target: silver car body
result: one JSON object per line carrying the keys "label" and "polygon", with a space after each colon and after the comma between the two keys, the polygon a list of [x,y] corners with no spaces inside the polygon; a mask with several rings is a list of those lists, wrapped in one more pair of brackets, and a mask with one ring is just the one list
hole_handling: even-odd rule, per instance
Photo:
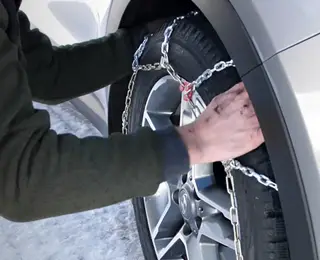
{"label": "silver car body", "polygon": [[[54,45],[61,45],[77,43],[100,37],[105,35],[105,25],[106,15],[108,11],[110,1],[92,0],[23,0],[21,8],[28,16],[33,27],[36,27],[48,35]],[[95,92],[78,98],[71,101],[76,108],[88,118],[103,135],[108,135],[107,114],[107,98],[108,92],[105,88]]]}
{"label": "silver car body", "polygon": [[[267,146],[278,185],[288,234],[291,259],[298,260],[305,259],[309,260],[318,259],[320,247],[320,219],[318,215],[320,211],[320,178],[319,174],[320,162],[320,118],[317,114],[320,110],[320,49],[320,17],[320,1],[313,0],[193,0],[196,6],[202,11],[218,34],[237,66],[238,71],[246,85],[260,121],[265,137]],[[111,0],[108,8],[108,1],[97,0],[67,1],[52,0],[59,6],[50,10],[61,23],[65,23],[64,27],[74,32],[74,23],[86,24],[84,16],[78,16],[78,20],[72,22],[65,18],[66,14],[61,7],[67,5],[63,2],[82,2],[90,7],[99,26],[95,29],[86,25],[87,33],[85,37],[83,30],[72,34],[83,35],[76,40],[78,41],[104,35],[116,31],[119,27],[122,19],[130,0]],[[108,88],[74,102],[82,102],[82,110],[105,135],[106,131]],[[41,26],[41,22],[35,22],[35,26]],[[98,115],[100,120],[95,119],[93,115]],[[32,0],[25,1],[32,5]],[[78,10],[76,3],[73,10]]]}

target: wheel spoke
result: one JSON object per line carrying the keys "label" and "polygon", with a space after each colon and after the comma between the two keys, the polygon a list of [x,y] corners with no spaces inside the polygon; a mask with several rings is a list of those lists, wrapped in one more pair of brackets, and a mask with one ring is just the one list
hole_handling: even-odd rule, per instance
{"label": "wheel spoke", "polygon": [[202,99],[197,91],[195,91],[193,95],[193,98],[191,104],[189,101],[185,101],[183,95],[181,95],[181,101],[180,112],[181,116],[180,121],[180,125],[184,125],[188,124],[192,122],[205,110],[206,106]]}
{"label": "wheel spoke", "polygon": [[158,256],[159,260],[166,259],[179,259],[184,254],[186,250],[185,247],[186,243],[185,240],[185,236],[183,233],[183,227],[182,227],[171,240],[166,246],[158,251]]}
{"label": "wheel spoke", "polygon": [[219,245],[215,242],[209,239],[205,238],[204,238],[199,241],[199,239],[195,236],[189,236],[186,241],[186,249],[187,259],[190,260],[209,260],[207,259],[214,260],[220,260],[219,255]]}
{"label": "wheel spoke", "polygon": [[209,206],[214,208],[221,212],[226,218],[230,220],[230,214],[229,210],[231,205],[230,199],[227,193],[219,187],[213,186],[214,187],[209,187],[205,189],[201,190],[196,189],[196,193],[199,198],[204,202],[209,205]]}
{"label": "wheel spoke", "polygon": [[182,95],[181,97],[180,114],[180,126],[185,125],[191,123],[196,119],[195,115],[192,110],[192,108],[189,102],[186,102],[183,97]]}
{"label": "wheel spoke", "polygon": [[231,222],[227,220],[221,215],[215,215],[213,216],[207,217],[203,219],[201,226],[199,230],[199,235],[200,241],[198,242],[201,242],[202,237],[205,237],[209,239],[217,242],[229,248],[234,249],[233,236],[233,232],[232,227],[230,223]]}
{"label": "wheel spoke", "polygon": [[156,83],[151,92],[147,100],[142,122],[142,126],[148,126],[154,130],[158,129],[163,128],[172,124],[170,118],[170,117],[176,110],[180,102],[179,101],[181,95],[179,89],[179,84],[175,81],[169,76],[165,76]]}
{"label": "wheel spoke", "polygon": [[149,97],[146,103],[146,110],[150,111],[163,112],[174,112],[177,108],[180,102],[179,101],[181,96],[181,92],[179,90],[179,83],[174,80],[169,76],[165,76],[157,82],[150,93]]}
{"label": "wheel spoke", "polygon": [[220,260],[225,260],[236,259],[235,251],[232,249],[231,248],[220,245],[219,250],[220,250],[219,254],[220,256]]}
{"label": "wheel spoke", "polygon": [[160,113],[156,113],[149,111],[145,111],[144,117],[143,120],[143,124],[144,126],[148,126],[153,130],[155,130],[167,127],[172,125],[170,118],[171,113],[167,112]]}
{"label": "wheel spoke", "polygon": [[202,99],[200,95],[197,91],[195,91],[193,96],[193,100],[198,110],[199,111],[195,111],[198,112],[196,116],[200,116],[199,115],[198,113],[202,113],[206,108],[207,107],[205,103]]}
{"label": "wheel spoke", "polygon": [[159,249],[163,248],[169,242],[168,238],[173,237],[177,231],[182,227],[183,221],[178,207],[173,201],[171,197],[175,187],[167,183],[160,184],[160,186],[156,194],[152,196],[145,198],[145,206],[148,219],[151,236],[155,243],[155,246]]}
{"label": "wheel spoke", "polygon": [[192,234],[188,235],[183,234],[183,227],[172,239],[159,253],[159,260],[166,259],[178,259],[199,260],[208,260],[206,259],[215,260],[220,260],[221,254],[218,243],[204,236],[200,238]]}
{"label": "wheel spoke", "polygon": [[230,219],[230,213],[229,211],[231,204],[229,196],[226,191],[223,190],[215,185],[213,175],[213,169],[211,164],[200,164],[192,166],[192,174],[195,185],[196,194],[201,200],[213,208],[221,212],[226,218]]}
{"label": "wheel spoke", "polygon": [[212,186],[213,182],[213,169],[212,164],[198,164],[192,166],[192,176],[197,190],[202,190],[208,187]]}

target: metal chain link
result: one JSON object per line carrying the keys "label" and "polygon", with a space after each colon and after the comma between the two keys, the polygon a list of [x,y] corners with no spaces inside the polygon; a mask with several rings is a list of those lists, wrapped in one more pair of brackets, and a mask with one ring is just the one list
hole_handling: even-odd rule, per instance
{"label": "metal chain link", "polygon": [[135,53],[134,52],[134,56],[132,64],[133,73],[129,82],[128,87],[127,94],[125,100],[125,106],[124,110],[122,114],[122,133],[124,134],[128,134],[128,120],[129,112],[131,104],[133,91],[137,75],[139,71],[144,71],[161,70],[162,68],[159,62],[152,64],[139,65],[139,60],[142,55],[148,41],[149,37],[146,36]]}
{"label": "metal chain link", "polygon": [[174,29],[178,24],[178,22],[188,17],[197,15],[199,13],[195,11],[184,16],[180,16],[174,19],[172,23],[165,29],[164,34],[164,40],[161,46],[161,51],[162,55],[160,61],[162,68],[166,69],[169,75],[171,75],[173,79],[177,81],[182,85],[182,84],[187,81],[184,79],[177,73],[176,72],[172,66],[169,61],[169,45],[170,39]]}
{"label": "metal chain link", "polygon": [[238,260],[243,260],[243,257],[241,245],[241,237],[239,221],[237,204],[235,191],[234,186],[234,179],[232,175],[232,169],[228,163],[229,162],[223,162],[223,166],[225,167],[226,175],[226,181],[227,191],[230,196],[231,203],[230,212],[230,217],[233,228],[234,236],[234,242],[236,258]]}
{"label": "metal chain link", "polygon": [[208,69],[206,70],[194,81],[192,83],[194,87],[195,88],[199,87],[202,83],[212,77],[212,75],[216,72],[220,72],[230,67],[235,67],[233,60],[229,60],[231,61],[221,61],[215,64],[213,68],[212,69]]}
{"label": "metal chain link", "polygon": [[254,178],[261,184],[267,187],[269,187],[277,191],[278,191],[278,185],[274,182],[270,180],[270,178],[264,175],[256,173],[254,170],[248,167],[243,166],[239,161],[232,159],[228,160],[223,162],[225,169],[226,170],[237,170],[241,172],[248,177],[253,178]]}
{"label": "metal chain link", "polygon": [[[164,40],[161,46],[161,51],[162,55],[159,62],[153,64],[139,65],[139,60],[142,55],[148,41],[149,37],[145,37],[143,41],[135,53],[132,65],[133,73],[128,85],[127,95],[125,101],[125,107],[122,116],[122,132],[127,135],[128,131],[128,119],[134,85],[139,71],[147,71],[165,69],[169,75],[183,86],[187,87],[184,94],[195,91],[202,83],[212,77],[214,73],[220,72],[230,67],[235,67],[233,60],[217,62],[212,69],[207,69],[196,79],[193,82],[189,83],[176,72],[169,61],[169,42],[175,26],[177,26],[178,22],[188,17],[197,15],[199,12],[191,12],[189,14],[175,18],[171,24],[166,29],[164,33]],[[233,170],[238,170],[248,177],[254,178],[263,185],[278,191],[278,187],[276,183],[270,180],[270,178],[264,175],[256,173],[253,169],[244,166],[238,161],[233,159],[222,161],[226,174],[226,180],[227,190],[230,196],[231,204],[230,213],[234,234],[234,241],[236,257],[237,260],[244,260],[241,245],[241,238],[235,189],[234,188]],[[194,105],[191,99],[189,101]]]}
{"label": "metal chain link", "polygon": [[122,114],[122,133],[126,135],[128,134],[128,119],[131,102],[132,101],[131,99],[135,82],[137,76],[138,70],[136,71],[134,71],[129,82],[128,87],[127,94],[125,100],[125,106],[124,110]]}

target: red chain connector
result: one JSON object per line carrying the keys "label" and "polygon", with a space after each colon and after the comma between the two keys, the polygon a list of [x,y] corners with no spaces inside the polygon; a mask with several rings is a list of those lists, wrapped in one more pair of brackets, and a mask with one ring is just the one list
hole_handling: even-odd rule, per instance
{"label": "red chain connector", "polygon": [[192,100],[193,92],[193,84],[186,81],[181,85],[180,84],[179,90],[180,88],[180,91],[184,93],[183,97],[184,101],[190,101]]}

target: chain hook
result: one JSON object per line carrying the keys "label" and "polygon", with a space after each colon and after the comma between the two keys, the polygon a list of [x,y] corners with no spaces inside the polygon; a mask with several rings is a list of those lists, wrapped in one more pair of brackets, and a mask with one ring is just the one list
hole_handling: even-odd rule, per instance
{"label": "chain hook", "polygon": [[183,100],[186,101],[191,101],[192,99],[192,98],[194,91],[194,87],[193,83],[190,83],[186,81],[185,81],[179,86],[179,90],[182,92],[183,96]]}

